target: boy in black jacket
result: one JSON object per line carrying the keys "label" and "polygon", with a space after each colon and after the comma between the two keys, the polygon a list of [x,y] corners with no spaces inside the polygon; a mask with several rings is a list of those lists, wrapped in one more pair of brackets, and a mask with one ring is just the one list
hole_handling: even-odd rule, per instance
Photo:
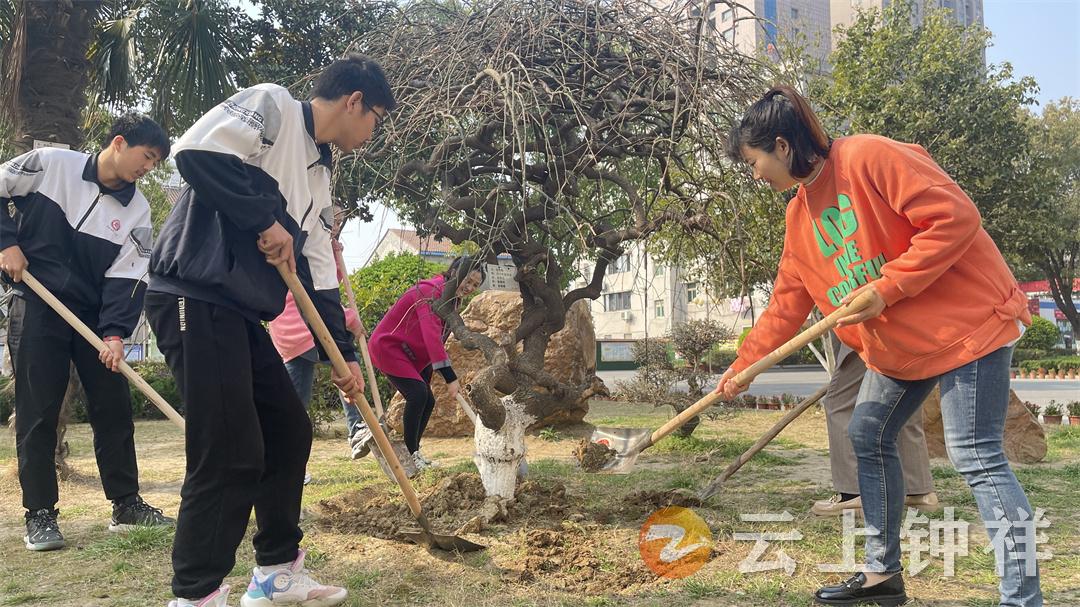
{"label": "boy in black jacket", "polygon": [[380,66],[364,56],[351,55],[330,64],[315,82],[312,102],[299,102],[280,86],[265,83],[241,91],[207,113],[184,134],[174,147],[177,167],[188,184],[166,222],[152,256],[147,312],[161,348],[175,376],[186,406],[186,469],[173,552],[175,606],[225,606],[229,588],[220,584],[232,568],[253,506],[259,530],[253,539],[257,565],[241,606],[258,607],[283,604],[320,607],[338,604],[346,599],[345,589],[318,584],[305,572],[298,525],[304,474],[312,440],[310,422],[280,358],[261,322],[273,319],[283,311],[286,289],[274,265],[285,264],[298,273],[349,365],[352,376],[332,378],[342,391],[363,390],[363,380],[342,310],[331,241],[330,142],[348,153],[366,143],[395,102]]}
{"label": "boy in black jacket", "polygon": [[[141,314],[152,235],[149,204],[133,183],[169,154],[169,140],[159,125],[144,116],[129,114],[114,123],[104,149],[96,155],[58,148],[38,148],[0,166],[0,262],[14,290],[9,313],[8,341],[16,380],[16,436],[20,482],[26,514],[26,548],[37,551],[60,549],[66,544],[57,522],[58,487],[55,471],[56,428],[72,361],[87,392],[87,414],[93,431],[95,454],[105,495],[114,502],[110,531],[121,531],[136,525],[162,525],[174,522],[140,498],[128,381],[117,372],[124,357],[123,338],[133,333]],[[100,354],[21,281],[27,267],[43,285],[90,327],[96,329],[109,348]],[[9,215],[12,201],[18,213]]]}

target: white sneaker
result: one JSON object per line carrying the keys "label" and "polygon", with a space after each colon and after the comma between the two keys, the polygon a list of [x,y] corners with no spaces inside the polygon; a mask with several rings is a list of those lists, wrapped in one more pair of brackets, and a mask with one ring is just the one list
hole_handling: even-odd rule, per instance
{"label": "white sneaker", "polygon": [[361,427],[350,437],[351,457],[355,460],[363,458],[370,453],[370,444],[373,436],[370,430],[366,427]]}
{"label": "white sneaker", "polygon": [[313,480],[312,476],[309,472],[305,471],[305,475],[304,478],[303,483],[305,486],[310,484]]}
{"label": "white sneaker", "polygon": [[279,605],[292,605],[300,607],[329,607],[341,604],[347,597],[347,592],[344,588],[320,584],[311,578],[308,571],[303,567],[306,552],[300,549],[297,559],[288,566],[262,568],[256,567],[246,593],[241,598],[240,607],[269,607]]}
{"label": "white sneaker", "polygon": [[439,468],[441,464],[428,458],[419,450],[415,453],[426,465],[426,467]]}
{"label": "white sneaker", "polygon": [[168,604],[168,607],[227,607],[227,602],[230,591],[230,585],[222,585],[219,589],[202,599],[189,599],[179,598],[172,601]]}
{"label": "white sneaker", "polygon": [[421,456],[419,451],[412,453],[413,464],[417,474],[430,467],[430,464]]}

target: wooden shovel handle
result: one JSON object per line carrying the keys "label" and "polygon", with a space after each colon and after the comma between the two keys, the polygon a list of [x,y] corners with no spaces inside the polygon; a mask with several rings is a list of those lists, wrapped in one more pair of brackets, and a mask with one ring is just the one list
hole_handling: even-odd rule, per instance
{"label": "wooden shovel handle", "polygon": [[[357,317],[361,325],[362,334],[358,340],[362,357],[365,365],[368,377],[368,382],[378,417],[382,419],[384,413],[374,368],[370,356],[366,337],[367,333],[357,309],[355,297],[348,275],[346,273],[345,288],[350,308]],[[344,271],[345,265],[341,251],[335,250],[335,256],[338,264]]]}
{"label": "wooden shovel handle", "polygon": [[[286,265],[282,264],[276,266],[292,295],[303,316],[314,332],[329,357],[335,373],[339,376],[345,377],[351,375],[351,371],[309,296],[294,272],[290,271]],[[362,391],[356,391],[349,395],[358,408],[403,493],[413,515],[419,519],[424,515],[419,500],[412,486],[374,412],[368,403]]]}
{"label": "wooden shovel handle", "polygon": [[[99,353],[108,348],[102,339],[73,313],[28,271],[24,269],[22,277],[25,283],[60,316],[96,349]],[[163,398],[125,361],[120,361],[120,373],[139,389],[167,418],[184,431],[185,422],[182,416]]]}
{"label": "wooden shovel handle", "polygon": [[[747,385],[757,376],[793,353],[804,347],[836,326],[839,319],[865,309],[873,302],[873,294],[864,293],[848,304],[838,309],[788,341],[732,378],[739,385]],[[648,443],[641,446],[642,450],[654,444],[724,397],[722,394],[712,391],[689,408],[670,420],[650,436]]]}

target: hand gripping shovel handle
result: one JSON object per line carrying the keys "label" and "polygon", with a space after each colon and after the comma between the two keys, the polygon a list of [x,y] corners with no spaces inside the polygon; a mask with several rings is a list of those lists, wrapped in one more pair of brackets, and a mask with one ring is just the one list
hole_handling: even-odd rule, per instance
{"label": "hand gripping shovel handle", "polygon": [[[747,385],[757,376],[782,360],[820,337],[836,326],[839,319],[860,311],[869,306],[873,300],[873,295],[864,293],[846,305],[839,308],[830,314],[730,379],[740,385]],[[712,391],[657,430],[635,450],[639,452],[654,444],[723,398],[722,394]]]}
{"label": "hand gripping shovel handle", "polygon": [[[23,270],[23,281],[59,315],[92,345],[96,348],[99,353],[108,348],[103,340],[74,314],[28,271]],[[163,398],[125,361],[120,361],[120,373],[133,384],[171,421],[184,431],[185,423],[183,417]]]}
{"label": "hand gripping shovel handle", "polygon": [[[356,391],[349,395],[358,408],[403,493],[412,513],[426,531],[430,531],[430,526],[422,510],[419,500],[388,439],[362,391]],[[331,361],[334,370],[337,375],[344,377],[351,375],[349,368],[307,292],[301,284],[295,272],[290,271],[286,265],[282,264],[276,266],[291,293],[304,318],[312,329]]]}
{"label": "hand gripping shovel handle", "polygon": [[[350,308],[356,315],[361,324],[362,334],[358,341],[368,377],[368,381],[378,417],[382,419],[384,411],[373,365],[370,356],[366,337],[367,333],[357,309],[355,297],[348,275],[346,273],[345,288]],[[344,271],[345,265],[343,257],[340,251],[334,250],[337,263]]]}

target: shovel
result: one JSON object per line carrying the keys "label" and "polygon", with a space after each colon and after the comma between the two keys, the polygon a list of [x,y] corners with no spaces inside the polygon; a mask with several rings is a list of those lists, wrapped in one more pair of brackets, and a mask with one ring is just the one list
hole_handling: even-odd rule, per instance
{"label": "shovel", "polygon": [[[108,348],[100,337],[75,315],[27,270],[23,270],[22,279],[30,288],[99,352]],[[120,361],[120,373],[139,389],[168,419],[178,426],[182,430],[186,429],[183,417],[163,398],[125,361]]]}
{"label": "shovel", "polygon": [[[409,540],[426,547],[458,552],[469,552],[482,550],[486,547],[453,535],[438,534],[434,531],[404,470],[392,446],[361,390],[348,395],[358,408],[374,437],[376,445],[386,461],[394,479],[402,490],[410,510],[421,527],[419,531],[401,532]],[[340,376],[349,376],[351,372],[316,308],[295,273],[282,264],[276,267],[291,292],[303,316],[316,335],[330,359],[336,374]]]}
{"label": "shovel", "polygon": [[[374,368],[370,356],[366,336],[366,329],[361,321],[362,334],[358,340],[362,357],[367,371],[368,381],[375,407],[376,413],[381,425],[384,413]],[[416,470],[406,446],[402,441],[390,441],[399,461],[410,478],[415,475]],[[350,282],[346,275],[345,288],[350,308],[360,319],[356,304],[355,296]],[[387,476],[392,477],[391,469],[387,461],[379,450],[374,450],[373,455]],[[335,250],[336,261],[341,268],[345,268],[344,260],[340,251]],[[385,434],[385,427],[382,428]]]}
{"label": "shovel", "polygon": [[[615,451],[614,458],[601,467],[599,473],[627,474],[631,471],[640,453],[683,425],[694,417],[723,399],[723,394],[712,391],[654,432],[644,429],[612,428],[597,427],[590,438],[591,442],[601,444]],[[835,327],[839,319],[860,311],[869,306],[873,295],[864,294],[830,314],[733,377],[732,381],[739,385],[747,385],[758,375]]]}

